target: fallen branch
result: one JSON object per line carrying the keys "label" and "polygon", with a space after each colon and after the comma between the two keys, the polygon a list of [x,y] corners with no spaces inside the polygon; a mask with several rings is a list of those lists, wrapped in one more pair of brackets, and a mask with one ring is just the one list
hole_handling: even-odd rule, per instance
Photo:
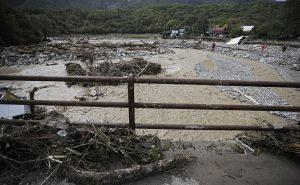
{"label": "fallen branch", "polygon": [[150,44],[142,40],[140,40],[142,43],[148,45],[146,44]]}
{"label": "fallen branch", "polygon": [[139,179],[147,176],[172,169],[182,165],[192,160],[189,155],[185,155],[179,154],[181,155],[175,155],[172,159],[166,160],[161,160],[154,163],[149,164],[145,165],[139,165],[129,168],[110,171],[104,172],[98,172],[79,170],[71,168],[69,173],[68,178],[71,182],[82,185],[88,185],[92,184],[96,185],[113,185],[122,184],[131,181]]}
{"label": "fallen branch", "polygon": [[233,89],[236,91],[247,98],[248,99],[255,103],[255,104],[259,105],[259,103],[253,99],[253,98],[245,94],[239,90],[235,88]]}
{"label": "fallen branch", "polygon": [[277,155],[288,155],[292,154],[298,158],[300,157],[300,151],[297,147],[293,147],[293,146],[297,146],[299,145],[294,145],[292,144],[299,143],[300,143],[300,141],[299,132],[243,132],[237,136],[238,140],[249,146],[253,149],[254,149],[257,154],[264,150],[274,154]]}
{"label": "fallen branch", "polygon": [[19,161],[15,159],[8,157],[0,153],[0,158],[4,159],[2,160],[7,160],[15,163],[16,164],[20,165],[24,164],[28,164],[40,162],[45,160],[48,158],[39,159],[29,160],[23,161]]}
{"label": "fallen branch", "polygon": [[144,73],[150,64],[150,62],[148,62],[144,68],[135,76],[138,77]]}
{"label": "fallen branch", "polygon": [[40,184],[43,185],[53,176],[55,172],[59,169],[60,165],[58,165],[50,174],[50,175],[46,177],[46,179]]}
{"label": "fallen branch", "polygon": [[60,164],[64,163],[63,162],[57,159],[64,159],[68,157],[66,156],[49,156],[46,158],[52,161],[56,162]]}
{"label": "fallen branch", "polygon": [[249,150],[253,153],[256,153],[254,152],[256,151],[247,145],[243,143],[243,142],[236,138],[235,140],[239,143],[245,148]]}
{"label": "fallen branch", "polygon": [[109,59],[107,59],[109,62],[113,67],[117,73],[121,73],[120,72],[117,68],[113,62],[114,61],[112,61]]}
{"label": "fallen branch", "polygon": [[51,87],[54,87],[56,85],[47,85],[43,86],[35,87],[31,90],[26,92],[33,93],[34,93],[39,90]]}

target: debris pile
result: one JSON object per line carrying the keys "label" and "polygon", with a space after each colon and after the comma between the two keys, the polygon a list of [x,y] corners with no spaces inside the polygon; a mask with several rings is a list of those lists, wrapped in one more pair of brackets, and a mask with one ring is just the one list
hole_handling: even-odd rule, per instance
{"label": "debris pile", "polygon": [[[65,63],[66,69],[66,73],[67,71],[68,76],[86,76],[86,71],[82,68],[80,64],[76,63],[67,63],[66,65]],[[88,83],[82,82],[83,83],[71,82],[66,82],[67,86],[69,87],[76,84],[79,84],[85,87],[89,84]]]}
{"label": "debris pile", "polygon": [[66,69],[66,71],[69,76],[85,76],[86,74],[86,73],[83,69],[80,64],[74,63],[67,63],[66,65],[65,63]]}
{"label": "debris pile", "polygon": [[[149,75],[154,75],[159,74],[162,70],[162,68],[160,64],[153,63],[147,61],[142,58],[133,58],[132,60],[128,61],[122,61],[115,63],[114,63],[110,60],[106,60],[105,62],[97,63],[96,66],[92,65],[88,65],[87,69],[82,68],[80,64],[74,63],[67,63],[66,66],[66,70],[68,75],[71,76],[112,76],[117,77],[128,76],[131,72],[134,76]],[[91,86],[102,84],[108,84],[106,83],[81,83],[81,85],[86,86],[88,85]],[[74,82],[68,82],[67,85],[70,86],[76,83]],[[109,84],[112,85],[118,85],[116,84]]]}
{"label": "debris pile", "polygon": [[52,60],[62,60],[67,61],[76,60],[80,60],[83,62],[89,61],[92,62],[95,60],[105,60],[106,58],[115,59],[120,59],[124,57],[137,57],[150,56],[164,53],[169,51],[167,49],[163,49],[156,43],[152,44],[144,42],[140,44],[132,43],[96,43],[80,42],[76,43],[70,42],[66,42],[62,43],[46,43],[35,45],[26,46],[10,47],[4,48],[0,53],[0,66],[29,65],[33,64],[37,65],[40,64],[44,64]]}
{"label": "debris pile", "polygon": [[[139,178],[146,174],[156,173],[163,170],[173,168],[188,160],[187,156],[176,157],[171,160],[160,160],[162,157],[162,148],[159,139],[155,136],[149,135],[143,136],[139,136],[129,129],[110,129],[102,127],[96,128],[94,125],[82,127],[68,125],[64,130],[60,127],[41,124],[33,125],[28,124],[23,126],[3,125],[0,126],[1,133],[0,136],[0,168],[6,170],[9,168],[19,169],[28,168],[32,170],[43,169],[47,169],[54,172],[54,170],[66,175],[67,178],[72,179],[77,183],[87,176],[83,177],[81,171],[92,173],[106,174],[105,177],[111,177],[110,181],[100,182],[103,184],[115,184],[118,178],[119,183],[130,180],[129,176]],[[126,173],[128,176],[124,177],[121,173]],[[118,169],[121,167],[127,169]],[[93,183],[100,183],[98,181]]]}
{"label": "debris pile", "polygon": [[130,75],[128,74],[132,73],[134,76],[143,74],[148,75],[153,75],[158,74],[160,73],[162,69],[160,64],[152,63],[147,61],[142,58],[133,58],[132,60],[128,61],[121,61],[117,63],[109,62],[108,61],[101,63],[96,67],[95,68],[91,68],[90,71],[89,75],[92,76],[120,76],[118,77]]}
{"label": "debris pile", "polygon": [[271,153],[276,154],[295,154],[296,157],[300,157],[300,133],[291,131],[292,132],[267,132],[261,131],[263,132],[244,132],[238,135],[237,138],[244,143],[251,147],[259,148],[257,150],[257,151],[264,150]]}

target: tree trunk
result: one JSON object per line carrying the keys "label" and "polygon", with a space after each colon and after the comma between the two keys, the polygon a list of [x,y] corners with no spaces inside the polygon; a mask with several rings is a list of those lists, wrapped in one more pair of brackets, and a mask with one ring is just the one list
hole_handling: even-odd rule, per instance
{"label": "tree trunk", "polygon": [[73,168],[69,171],[68,177],[69,181],[79,185],[116,185],[143,178],[150,175],[175,168],[184,164],[191,160],[190,156],[186,155],[182,155],[173,156],[173,158],[168,160],[161,160],[157,162],[145,165],[138,165],[130,168],[122,169],[115,170],[106,172],[96,172],[80,170],[77,170]]}

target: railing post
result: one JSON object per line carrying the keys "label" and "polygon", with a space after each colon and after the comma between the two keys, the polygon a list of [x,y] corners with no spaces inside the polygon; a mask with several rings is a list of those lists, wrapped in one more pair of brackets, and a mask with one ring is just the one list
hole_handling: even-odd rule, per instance
{"label": "railing post", "polygon": [[135,113],[134,106],[135,102],[134,97],[134,83],[133,78],[134,78],[132,73],[130,73],[128,77],[128,102],[129,118],[129,129],[134,130],[135,130]]}
{"label": "railing post", "polygon": [[[29,92],[29,96],[30,100],[34,100],[35,93],[38,89],[39,88],[35,87],[30,91]],[[31,113],[33,119],[35,116],[35,105],[30,105]]]}

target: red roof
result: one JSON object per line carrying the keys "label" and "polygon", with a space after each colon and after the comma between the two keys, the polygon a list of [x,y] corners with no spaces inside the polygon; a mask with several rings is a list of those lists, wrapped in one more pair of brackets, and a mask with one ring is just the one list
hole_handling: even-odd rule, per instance
{"label": "red roof", "polygon": [[227,32],[226,28],[220,27],[216,27],[212,29],[212,32],[215,33],[222,33]]}

